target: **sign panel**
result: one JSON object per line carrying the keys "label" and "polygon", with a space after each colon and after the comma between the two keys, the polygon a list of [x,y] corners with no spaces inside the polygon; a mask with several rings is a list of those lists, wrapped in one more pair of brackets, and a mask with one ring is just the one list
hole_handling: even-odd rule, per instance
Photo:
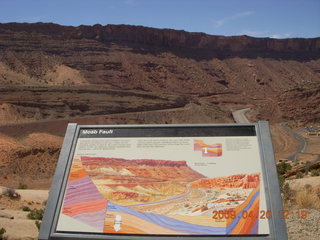
{"label": "sign panel", "polygon": [[54,216],[55,221],[51,226],[51,233],[57,236],[75,236],[96,235],[98,239],[122,239],[125,235],[133,239],[141,239],[154,236],[170,238],[180,236],[200,237],[211,236],[238,237],[253,236],[266,238],[273,235],[273,218],[277,218],[269,206],[268,185],[259,136],[256,125],[225,125],[221,126],[209,125],[186,126],[121,126],[78,126],[73,142],[73,151],[70,151],[59,197]]}

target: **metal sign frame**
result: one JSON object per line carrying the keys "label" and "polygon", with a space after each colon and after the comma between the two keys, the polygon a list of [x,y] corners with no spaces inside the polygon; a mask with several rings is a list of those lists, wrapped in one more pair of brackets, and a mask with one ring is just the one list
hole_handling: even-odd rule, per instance
{"label": "metal sign frame", "polygon": [[[57,165],[46,208],[39,235],[39,240],[52,239],[101,239],[140,240],[154,238],[158,240],[176,239],[177,240],[191,240],[197,238],[205,240],[214,239],[219,239],[240,240],[244,239],[259,240],[283,240],[288,239],[286,228],[285,220],[281,218],[280,213],[283,209],[275,162],[274,155],[268,121],[260,121],[253,124],[207,124],[169,125],[78,125],[74,123],[70,123],[67,129]],[[269,221],[270,235],[205,235],[201,236],[191,235],[155,235],[126,235],[106,234],[84,233],[66,233],[56,232],[58,218],[62,204],[64,191],[66,187],[69,172],[78,137],[82,129],[102,128],[115,129],[121,129],[132,128],[144,130],[151,128],[183,128],[187,130],[193,128],[217,128],[230,129],[227,131],[233,131],[240,128],[246,127],[250,127],[254,129],[259,144],[263,179],[264,180],[265,194],[267,205],[267,209],[272,212],[273,216]]]}

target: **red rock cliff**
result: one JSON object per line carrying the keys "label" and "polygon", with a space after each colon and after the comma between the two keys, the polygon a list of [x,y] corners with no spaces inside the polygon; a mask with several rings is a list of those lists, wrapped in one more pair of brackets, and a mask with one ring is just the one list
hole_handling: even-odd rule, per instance
{"label": "red rock cliff", "polygon": [[0,32],[7,31],[17,32],[38,33],[48,35],[60,39],[95,39],[103,42],[108,41],[120,41],[169,47],[173,47],[200,48],[226,52],[278,52],[297,53],[301,52],[319,55],[320,51],[320,38],[307,39],[299,38],[283,39],[257,38],[246,36],[235,36],[229,37],[208,35],[203,33],[191,33],[181,30],[163,29],[159,29],[140,26],[122,25],[109,25],[103,26],[99,24],[91,26],[86,26],[82,25],[77,27],[67,26],[62,26],[51,23],[35,23],[31,24],[25,23],[9,23],[5,24],[0,24]]}

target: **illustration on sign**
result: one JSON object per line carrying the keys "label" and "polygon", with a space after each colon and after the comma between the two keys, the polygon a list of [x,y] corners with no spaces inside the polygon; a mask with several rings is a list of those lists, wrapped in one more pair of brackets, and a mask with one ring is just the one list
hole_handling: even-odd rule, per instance
{"label": "illustration on sign", "polygon": [[79,138],[77,144],[70,171],[57,226],[57,231],[66,232],[76,231],[81,232],[124,234],[193,235],[234,235],[269,234],[268,219],[261,217],[261,213],[266,210],[266,203],[257,136],[243,137],[158,137]]}
{"label": "illustration on sign", "polygon": [[218,157],[222,155],[222,144],[215,144],[209,145],[203,142],[203,140],[195,139],[194,142],[194,151],[202,151],[202,156],[214,157]]}

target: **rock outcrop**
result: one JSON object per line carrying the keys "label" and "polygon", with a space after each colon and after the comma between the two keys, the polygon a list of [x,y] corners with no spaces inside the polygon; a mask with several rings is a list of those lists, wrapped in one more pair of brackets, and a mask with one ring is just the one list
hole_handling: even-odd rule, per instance
{"label": "rock outcrop", "polygon": [[35,23],[31,24],[25,23],[8,23],[6,24],[0,24],[0,31],[26,32],[32,34],[39,33],[51,36],[58,39],[91,39],[98,40],[102,42],[115,41],[131,42],[142,44],[155,45],[167,47],[178,47],[211,49],[216,51],[231,52],[251,51],[254,52],[289,52],[293,53],[302,52],[308,52],[312,55],[318,53],[319,55],[320,47],[320,38],[308,39],[300,39],[296,38],[286,39],[256,38],[247,36],[236,36],[232,37],[214,36],[202,33],[190,33],[182,30],[164,29],[159,29],[141,26],[123,25],[109,25],[103,26],[99,24],[92,26],[88,26],[82,25],[77,27],[63,26],[51,23]]}

